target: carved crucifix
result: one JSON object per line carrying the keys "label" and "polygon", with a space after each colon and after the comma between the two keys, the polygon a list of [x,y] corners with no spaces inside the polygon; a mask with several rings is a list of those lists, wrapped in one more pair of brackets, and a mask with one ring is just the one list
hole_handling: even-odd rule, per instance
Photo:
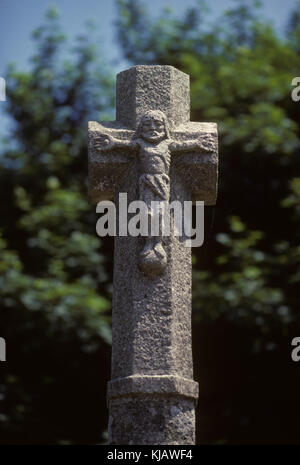
{"label": "carved crucifix", "polygon": [[[156,213],[151,206],[153,202],[169,202],[170,194],[170,177],[169,177],[171,158],[172,154],[187,152],[213,153],[215,149],[215,141],[210,135],[204,135],[201,139],[179,140],[173,140],[170,136],[167,119],[164,113],[159,110],[148,110],[142,116],[137,131],[130,140],[118,139],[108,134],[96,134],[94,140],[94,147],[101,152],[108,151],[114,149],[124,149],[128,155],[136,154],[139,172],[139,199],[144,201],[148,208],[149,213],[153,215]],[[152,236],[150,230],[148,236],[145,240],[145,244],[139,256],[139,263],[140,269],[148,275],[153,275],[161,273],[165,268],[167,264],[167,256],[162,243],[162,235]]]}
{"label": "carved crucifix", "polygon": [[[115,239],[113,313],[112,378],[108,386],[109,418],[109,440],[111,444],[193,444],[195,437],[194,415],[199,385],[193,381],[191,342],[191,250],[184,245],[185,237],[163,236],[136,237],[124,236],[119,233]],[[89,199],[95,203],[101,200],[117,200],[119,193],[127,193],[128,202],[139,199],[144,201],[151,211],[151,201],[168,201],[203,200],[206,205],[214,205],[216,197],[218,153],[217,148],[217,126],[213,123],[189,123],[189,77],[171,66],[137,66],[119,74],[117,78],[117,117],[115,122],[89,123]]]}

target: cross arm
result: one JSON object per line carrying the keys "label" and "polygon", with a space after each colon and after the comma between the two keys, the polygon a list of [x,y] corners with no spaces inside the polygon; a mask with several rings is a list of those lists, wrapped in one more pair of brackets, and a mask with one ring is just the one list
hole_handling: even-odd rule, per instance
{"label": "cross arm", "polygon": [[[208,153],[212,153],[216,150],[215,141],[213,137],[206,134],[199,139],[179,140],[175,140],[171,142],[170,147],[171,152],[199,152],[199,151]],[[192,137],[194,136],[192,133]]]}
{"label": "cross arm", "polygon": [[214,123],[203,123],[189,122],[178,127],[171,133],[174,155],[173,161],[175,169],[185,182],[191,192],[192,199],[205,201],[205,205],[215,205],[217,193],[218,167],[218,138],[217,125]]}
{"label": "cross arm", "polygon": [[117,122],[106,122],[100,123],[92,121],[93,122],[89,122],[88,128],[89,142],[89,150],[104,151],[116,149],[127,149],[130,151],[136,150],[137,144],[135,140],[133,139],[134,131],[127,129],[122,128]]}
{"label": "cross arm", "polygon": [[174,131],[172,131],[172,142],[170,146],[171,151],[176,152],[197,152],[216,153],[218,150],[218,141],[217,128],[215,123],[200,123],[190,122],[180,126]]}
{"label": "cross arm", "polygon": [[127,171],[131,159],[130,155],[134,153],[135,147],[135,141],[132,142],[134,131],[124,128],[117,122],[106,122],[100,123],[92,121],[88,126],[88,198],[91,203],[96,203],[102,200],[114,200],[114,195]]}
{"label": "cross arm", "polygon": [[102,134],[96,133],[94,137],[94,147],[101,152],[102,151],[107,151],[115,149],[126,149],[129,156],[139,148],[137,141],[133,139],[129,140],[121,139],[117,138],[112,135],[108,134]]}

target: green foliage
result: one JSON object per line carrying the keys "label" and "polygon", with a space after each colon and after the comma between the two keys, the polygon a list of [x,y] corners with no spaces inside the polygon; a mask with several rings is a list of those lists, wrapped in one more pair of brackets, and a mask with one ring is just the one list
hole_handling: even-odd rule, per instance
{"label": "green foliage", "polygon": [[[60,30],[56,10],[50,9],[44,26],[35,31],[33,35],[38,51],[32,60],[32,69],[26,73],[20,72],[11,66],[7,76],[8,100],[8,111],[15,118],[11,134],[12,144],[2,154],[2,177],[11,179],[7,193],[11,198],[9,221],[13,224],[14,234],[9,235],[12,225],[3,223],[4,249],[10,254],[9,247],[13,248],[20,278],[14,280],[17,285],[23,283],[23,292],[18,288],[18,298],[28,310],[49,308],[49,317],[53,320],[56,316],[71,320],[76,318],[76,312],[85,320],[93,324],[93,329],[108,338],[106,310],[110,307],[106,296],[97,297],[99,293],[99,284],[107,279],[103,265],[103,257],[99,252],[100,240],[94,235],[93,218],[86,200],[84,179],[86,175],[86,126],[88,118],[99,117],[99,112],[107,112],[113,105],[112,83],[104,66],[97,63],[97,50],[86,36],[80,36],[75,48],[73,62],[60,56],[65,39]],[[4,279],[2,289],[7,293],[8,286]],[[103,324],[106,329],[102,332]]]}
{"label": "green foliage", "polygon": [[[259,2],[239,2],[215,22],[211,22],[205,2],[200,2],[179,20],[170,10],[163,12],[158,21],[150,17],[143,1],[119,0],[119,38],[127,58],[135,62],[167,64],[176,66],[191,76],[191,92],[192,120],[216,121],[219,127],[220,139],[220,181],[219,198],[215,214],[217,225],[214,236],[210,238],[208,257],[204,253],[200,254],[194,274],[194,308],[200,319],[223,317],[236,321],[244,319],[246,324],[258,322],[258,329],[263,331],[269,317],[283,323],[297,319],[296,288],[290,285],[299,273],[289,248],[299,240],[299,229],[293,225],[299,215],[294,198],[297,190],[297,180],[293,180],[294,173],[299,172],[299,106],[291,100],[291,79],[299,74],[300,61],[291,31],[296,35],[299,28],[299,9],[292,14],[287,38],[279,37],[271,25],[260,19]],[[286,306],[289,319],[281,311],[282,306]],[[286,243],[285,251],[279,246]],[[132,34],[126,34],[129,27]]]}
{"label": "green foliage", "polygon": [[[6,338],[10,363],[5,364],[0,390],[4,403],[3,414],[0,418],[0,433],[3,441],[16,440],[17,431],[29,430],[29,441],[55,442],[65,439],[70,442],[76,442],[76,434],[69,425],[66,439],[56,419],[52,429],[43,433],[30,423],[39,421],[39,410],[47,400],[46,396],[40,406],[34,402],[39,392],[45,392],[50,379],[58,385],[68,371],[70,379],[75,374],[69,369],[60,372],[60,360],[65,358],[65,363],[72,367],[74,355],[78,360],[88,353],[90,357],[111,342],[110,315],[111,299],[110,278],[107,272],[107,257],[101,251],[101,242],[95,232],[96,216],[86,199],[87,155],[86,133],[88,119],[102,119],[110,115],[114,104],[112,80],[108,65],[98,58],[99,53],[91,33],[79,36],[71,51],[67,52],[66,39],[60,29],[57,11],[49,9],[45,23],[33,33],[36,52],[32,59],[29,71],[21,72],[12,64],[7,71],[7,111],[13,119],[9,140],[2,150],[0,168],[2,199],[1,208],[0,277],[1,311],[0,319],[1,335]],[[38,359],[45,368],[32,375],[36,387],[28,387],[26,377],[20,366],[22,359],[32,369],[31,359]],[[86,396],[90,395],[96,374],[87,373]],[[70,380],[65,379],[65,387],[69,386]],[[60,407],[56,399],[54,410]],[[23,351],[15,355],[16,348]],[[98,430],[98,441],[102,431]],[[56,362],[50,363],[52,356]]]}
{"label": "green foliage", "polygon": [[[299,244],[300,191],[299,168],[299,104],[291,100],[291,80],[299,74],[300,4],[290,16],[286,37],[282,37],[261,17],[258,2],[238,1],[216,21],[212,21],[206,3],[199,0],[180,19],[167,7],[157,19],[150,16],[142,0],[118,0],[117,32],[124,55],[132,64],[166,64],[175,66],[191,76],[192,121],[217,121],[220,135],[220,178],[218,202],[214,212],[207,208],[205,246],[194,252],[193,306],[197,333],[194,337],[197,350],[195,367],[201,367],[203,409],[212,404],[215,415],[207,414],[219,427],[218,433],[206,436],[206,442],[260,442],[262,433],[271,442],[298,441],[297,422],[289,415],[298,401],[298,388],[293,391],[289,368],[291,339],[300,333],[299,310],[300,251]],[[105,429],[105,382],[109,373],[98,365],[109,366],[111,274],[111,252],[107,251],[95,233],[96,218],[86,200],[85,183],[87,164],[86,132],[88,120],[110,118],[114,104],[111,73],[91,39],[92,32],[79,36],[74,47],[67,51],[66,38],[60,29],[57,12],[50,8],[44,24],[34,32],[35,51],[29,71],[23,72],[11,65],[7,74],[7,106],[12,122],[9,140],[1,151],[0,165],[1,187],[0,293],[1,297],[0,334],[6,338],[10,363],[1,366],[0,395],[0,426],[1,442],[69,443],[100,442],[100,423]],[[240,354],[240,365],[235,365],[236,353]],[[214,216],[214,222],[209,229],[209,216]],[[210,430],[205,423],[198,431]],[[244,385],[237,376],[244,376]]]}
{"label": "green foliage", "polygon": [[[172,65],[189,74],[191,79],[191,108],[193,121],[214,121],[218,123],[220,148],[220,169],[218,201],[215,208],[206,207],[206,239],[201,250],[194,249],[193,272],[194,347],[196,372],[200,379],[199,428],[201,442],[269,442],[298,442],[297,403],[300,376],[291,368],[290,349],[291,340],[300,333],[299,299],[300,256],[299,238],[300,105],[291,99],[291,81],[300,71],[299,39],[300,31],[300,2],[290,18],[286,36],[280,36],[261,14],[259,2],[238,0],[216,20],[212,21],[204,1],[199,1],[179,19],[169,8],[156,19],[150,16],[148,6],[145,1],[119,0],[118,36],[125,55],[133,64],[163,64]],[[214,217],[214,224],[210,227],[210,217]]]}

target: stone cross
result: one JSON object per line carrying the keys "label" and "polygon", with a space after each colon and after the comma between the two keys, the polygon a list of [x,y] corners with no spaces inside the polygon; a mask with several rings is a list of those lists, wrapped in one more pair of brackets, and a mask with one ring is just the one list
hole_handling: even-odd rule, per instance
{"label": "stone cross", "polygon": [[[109,444],[191,445],[195,443],[195,406],[198,396],[198,383],[193,380],[191,333],[191,249],[184,245],[185,237],[170,236],[128,237],[119,230],[115,238],[114,257],[112,332],[112,367],[111,380],[108,385],[109,427]],[[89,199],[93,204],[103,200],[114,200],[117,206],[119,193],[127,193],[128,202],[141,199],[149,206],[152,200],[170,202],[177,199],[182,205],[185,200],[202,200],[207,205],[214,205],[216,200],[218,153],[216,124],[190,122],[189,76],[170,66],[136,66],[118,74],[116,89],[116,122],[89,122]]]}

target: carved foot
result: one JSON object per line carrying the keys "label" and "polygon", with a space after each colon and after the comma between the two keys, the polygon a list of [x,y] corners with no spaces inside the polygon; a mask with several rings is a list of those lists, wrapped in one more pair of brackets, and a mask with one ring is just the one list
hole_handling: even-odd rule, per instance
{"label": "carved foot", "polygon": [[161,243],[157,243],[154,248],[150,247],[148,243],[141,253],[139,259],[139,267],[146,275],[153,276],[160,274],[163,272],[167,264],[167,256],[165,251]]}

